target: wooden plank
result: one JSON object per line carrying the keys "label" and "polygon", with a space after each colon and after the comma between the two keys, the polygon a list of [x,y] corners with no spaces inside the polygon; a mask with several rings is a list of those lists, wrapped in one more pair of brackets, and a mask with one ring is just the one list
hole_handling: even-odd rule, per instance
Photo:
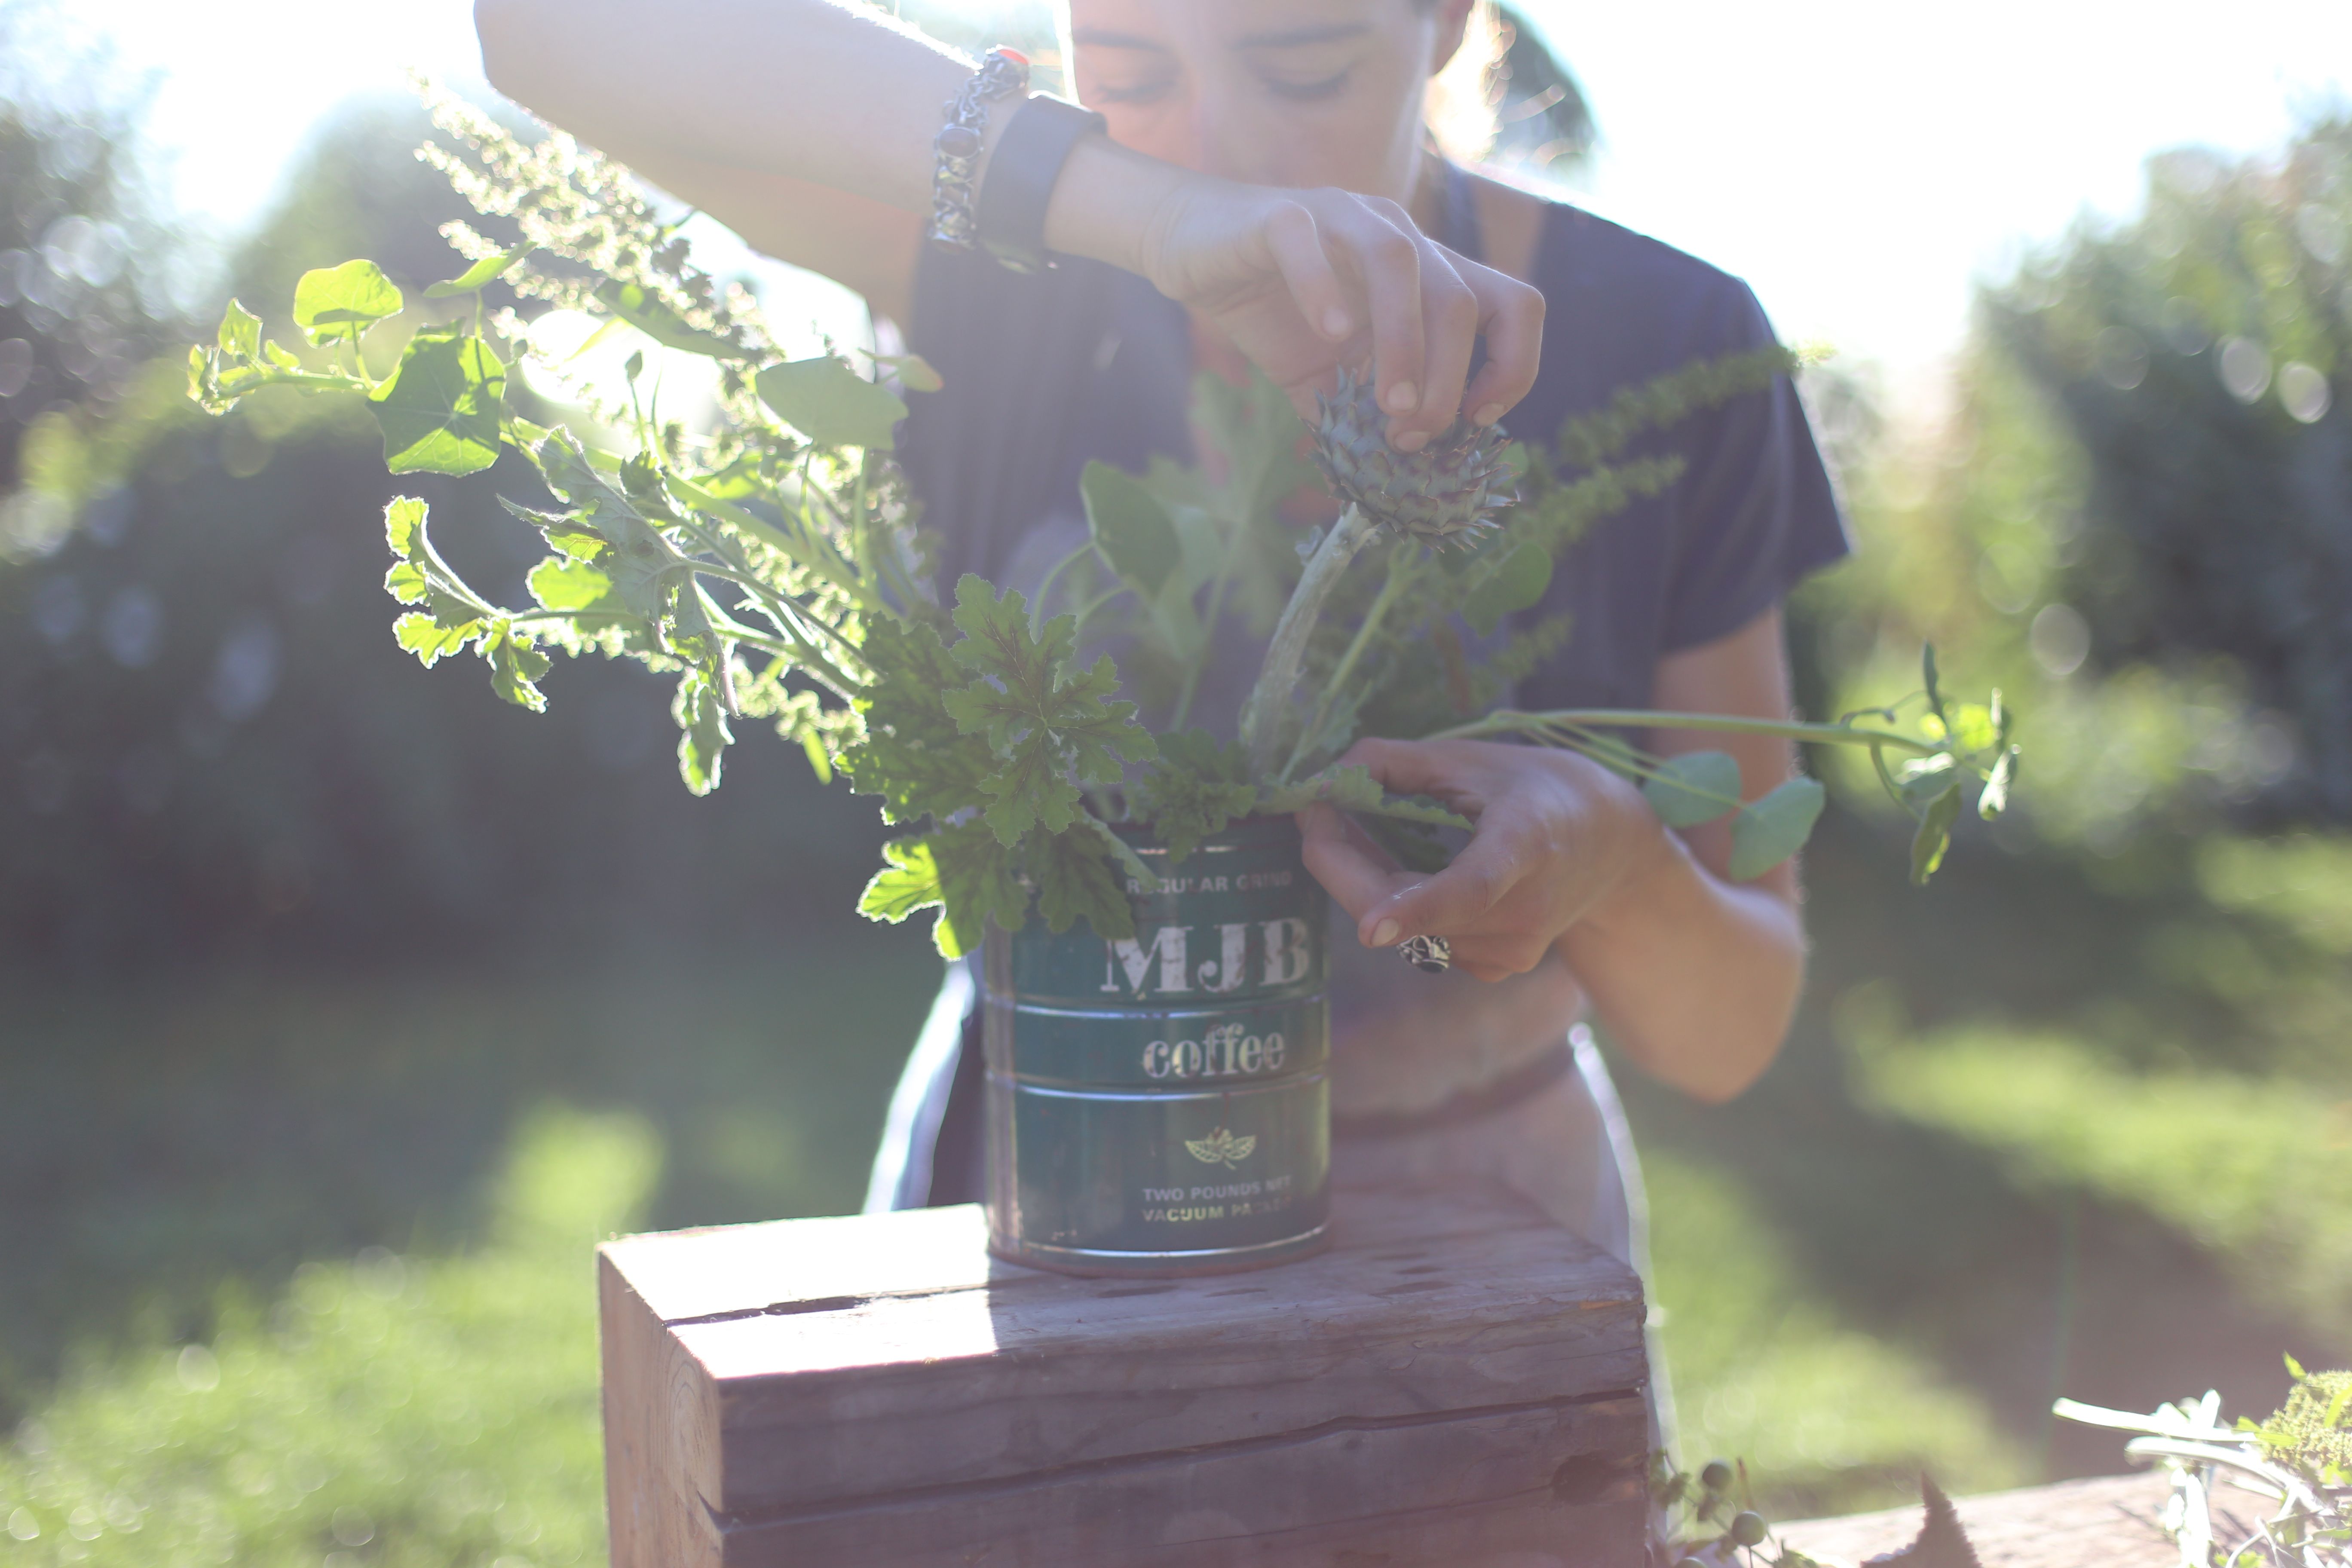
{"label": "wooden plank", "polygon": [[1526,1202],[1496,1187],[1427,1192],[1355,1189],[1339,1194],[1338,1245],[1325,1256],[1263,1273],[1158,1281],[1073,1279],[990,1260],[977,1207],[625,1237],[602,1248],[609,1500],[615,1568],[744,1563],[1608,1563],[1638,1561],[1645,1431],[1641,1287],[1625,1267],[1568,1236]]}
{"label": "wooden plank", "polygon": [[609,1254],[599,1258],[600,1328],[610,1551],[614,1568],[715,1568],[721,1560],[721,1540],[702,1496],[716,1485],[719,1430],[717,1389],[629,1282]]}
{"label": "wooden plank", "polygon": [[1318,1431],[1082,1467],[1003,1482],[936,1489],[722,1521],[728,1568],[1378,1568],[1458,1562],[1493,1568],[1579,1568],[1640,1563],[1645,1506],[1640,1455],[1646,1442],[1646,1410],[1639,1397],[1622,1395],[1444,1417],[1334,1423]]}
{"label": "wooden plank", "polygon": [[727,1512],[1022,1475],[1066,1464],[1297,1431],[1344,1417],[1376,1418],[1639,1389],[1645,1375],[1639,1284],[1622,1265],[1559,1231],[1530,1206],[1498,1192],[1454,1205],[1454,1233],[1433,1235],[1447,1211],[1416,1197],[1391,1205],[1370,1194],[1359,1205],[1361,1231],[1340,1249],[1267,1275],[1145,1282],[1086,1281],[1028,1273],[1011,1286],[845,1299],[828,1311],[752,1315],[672,1326],[671,1331],[719,1390],[724,1458],[709,1503]]}
{"label": "wooden plank", "polygon": [[[1984,1568],[2177,1568],[2179,1552],[2157,1522],[2171,1488],[2161,1472],[2139,1472],[1956,1499],[1954,1506]],[[1922,1510],[1916,1506],[1874,1513],[1795,1522],[1776,1529],[1783,1542],[1821,1560],[1827,1568],[1854,1568],[1867,1558],[1906,1546],[1918,1533]],[[2263,1510],[2261,1500],[2225,1487],[2216,1496],[2217,1522],[2232,1542],[2251,1531]]]}

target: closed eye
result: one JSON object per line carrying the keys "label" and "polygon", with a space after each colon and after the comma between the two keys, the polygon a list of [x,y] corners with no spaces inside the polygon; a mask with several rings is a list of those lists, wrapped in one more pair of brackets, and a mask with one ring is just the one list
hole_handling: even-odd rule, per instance
{"label": "closed eye", "polygon": [[1335,97],[1347,86],[1351,69],[1343,69],[1325,79],[1302,82],[1273,78],[1262,78],[1268,89],[1277,97],[1293,101],[1313,101]]}
{"label": "closed eye", "polygon": [[1154,102],[1166,96],[1173,85],[1173,78],[1158,78],[1123,85],[1097,84],[1087,95],[1087,102],[1094,103],[1139,104]]}

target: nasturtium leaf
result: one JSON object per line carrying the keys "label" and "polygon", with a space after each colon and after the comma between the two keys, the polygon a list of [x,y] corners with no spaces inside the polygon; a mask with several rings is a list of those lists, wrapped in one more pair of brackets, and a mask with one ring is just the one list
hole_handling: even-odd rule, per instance
{"label": "nasturtium leaf", "polygon": [[261,323],[258,318],[245,309],[238,300],[232,299],[227,304],[216,336],[221,353],[249,360],[258,358],[261,353]]}
{"label": "nasturtium leaf", "polygon": [[858,375],[846,361],[831,355],[771,365],[758,373],[755,384],[760,399],[774,414],[816,446],[888,449],[894,445],[896,423],[907,416],[907,405],[889,391]]}
{"label": "nasturtium leaf", "polygon": [[1553,574],[1553,561],[1549,552],[1532,542],[1519,543],[1507,553],[1486,578],[1475,588],[1465,604],[1464,616],[1481,636],[1491,636],[1507,615],[1536,605],[1549,586]]}
{"label": "nasturtium leaf", "polygon": [[1688,827],[1712,821],[1739,808],[1741,782],[1738,763],[1727,753],[1710,750],[1671,756],[1661,764],[1658,773],[1642,783],[1643,794],[1663,822],[1673,827]]}
{"label": "nasturtium leaf", "polygon": [[890,368],[897,375],[902,387],[910,393],[934,393],[944,389],[944,379],[938,371],[919,354],[875,356],[877,363]]}
{"label": "nasturtium leaf", "polygon": [[1081,494],[1092,539],[1118,574],[1139,591],[1147,602],[1156,595],[1181,558],[1181,545],[1173,521],[1157,499],[1134,477],[1099,459],[1087,462],[1080,479]]}
{"label": "nasturtium leaf", "polygon": [[733,741],[719,691],[706,670],[698,666],[685,670],[673,698],[672,716],[682,731],[677,751],[681,777],[691,794],[703,796],[719,787],[721,781],[725,748]]}
{"label": "nasturtium leaf", "polygon": [[549,556],[540,561],[527,575],[526,584],[537,604],[551,611],[570,612],[620,606],[610,577],[589,563],[562,556]]}
{"label": "nasturtium leaf", "polygon": [[422,329],[411,339],[394,374],[370,396],[383,440],[386,466],[394,473],[425,471],[461,477],[490,467],[499,456],[507,369],[485,341],[451,327]]}
{"label": "nasturtium leaf", "polygon": [[501,254],[490,256],[476,262],[457,279],[435,283],[425,288],[425,296],[429,299],[448,298],[476,292],[499,278],[532,251],[534,247],[527,241]]}
{"label": "nasturtium leaf", "polygon": [[1940,866],[1948,849],[1951,831],[1961,808],[1961,787],[1956,779],[1943,794],[1934,798],[1922,813],[1912,846],[1912,881],[1924,886]]}
{"label": "nasturtium leaf", "polygon": [[1092,830],[1082,826],[1068,833],[1032,835],[1024,843],[1019,858],[1036,891],[1037,912],[1051,931],[1059,934],[1083,916],[1097,935],[1110,941],[1134,938],[1132,909],[1106,855],[1106,847]]}
{"label": "nasturtium leaf", "polygon": [[354,259],[336,267],[306,271],[297,282],[292,306],[294,320],[313,344],[321,345],[356,335],[375,322],[399,313],[405,304],[401,292],[373,260]]}
{"label": "nasturtium leaf", "polygon": [[887,841],[882,847],[886,866],[872,878],[859,899],[858,912],[872,920],[896,925],[921,909],[937,907],[942,900],[939,873],[928,837],[917,837]]}
{"label": "nasturtium leaf", "polygon": [[660,299],[639,285],[607,279],[597,287],[593,298],[616,317],[646,334],[663,346],[719,359],[737,360],[751,358],[756,351],[690,325]]}
{"label": "nasturtium leaf", "polygon": [[2020,749],[2013,745],[2005,750],[1992,770],[1979,795],[1978,812],[1984,820],[1995,820],[2006,808],[2010,793],[2014,785],[2021,761]]}
{"label": "nasturtium leaf", "polygon": [[1803,847],[1826,802],[1826,791],[1816,780],[1801,776],[1786,781],[1766,795],[1743,806],[1733,820],[1733,846],[1728,870],[1734,880],[1750,880],[1790,858]]}

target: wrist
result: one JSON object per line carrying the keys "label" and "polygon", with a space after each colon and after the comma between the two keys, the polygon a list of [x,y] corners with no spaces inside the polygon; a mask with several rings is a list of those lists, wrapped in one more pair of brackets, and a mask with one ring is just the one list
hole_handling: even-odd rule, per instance
{"label": "wrist", "polygon": [[1149,277],[1150,258],[1184,202],[1186,191],[1205,177],[1137,153],[1099,135],[1085,137],[1071,149],[1045,211],[1045,239],[1049,250],[1090,258]]}
{"label": "wrist", "polygon": [[1668,829],[1636,789],[1612,777],[1618,786],[1611,827],[1622,857],[1615,881],[1577,925],[1604,938],[1654,922],[1669,903],[1675,880],[1692,868],[1687,848],[1679,837]]}

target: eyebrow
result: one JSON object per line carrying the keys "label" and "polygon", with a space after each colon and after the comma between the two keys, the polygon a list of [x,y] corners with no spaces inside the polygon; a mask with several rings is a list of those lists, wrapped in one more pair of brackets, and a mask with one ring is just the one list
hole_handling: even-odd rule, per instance
{"label": "eyebrow", "polygon": [[[1234,47],[1244,50],[1283,49],[1339,41],[1369,34],[1369,25],[1361,23],[1339,23],[1248,35],[1235,40]],[[1073,45],[1165,54],[1171,52],[1163,44],[1141,36],[1093,29],[1079,29],[1073,34]]]}

